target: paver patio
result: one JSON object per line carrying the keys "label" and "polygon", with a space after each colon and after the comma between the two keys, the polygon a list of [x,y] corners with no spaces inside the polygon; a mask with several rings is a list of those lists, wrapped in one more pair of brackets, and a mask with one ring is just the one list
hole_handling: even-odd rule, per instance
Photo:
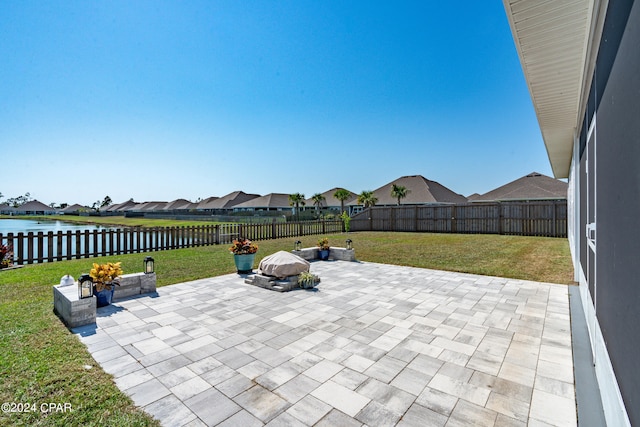
{"label": "paver patio", "polygon": [[113,375],[116,383],[136,404],[168,426],[364,426],[525,426],[576,426],[576,413],[568,287],[560,285],[371,263],[332,261],[312,263],[311,271],[322,278],[318,291],[298,290],[280,293],[245,284],[240,276],[233,274],[159,288],[156,296],[126,300],[98,310],[97,325],[74,329],[104,370]]}

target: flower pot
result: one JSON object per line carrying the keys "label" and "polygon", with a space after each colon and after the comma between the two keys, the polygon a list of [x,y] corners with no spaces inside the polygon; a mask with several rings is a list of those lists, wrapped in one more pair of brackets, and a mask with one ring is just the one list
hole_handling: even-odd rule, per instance
{"label": "flower pot", "polygon": [[115,286],[111,286],[111,290],[105,289],[101,291],[97,291],[94,285],[94,294],[97,299],[97,307],[101,307],[110,305],[112,301],[115,290]]}
{"label": "flower pot", "polygon": [[237,270],[239,274],[247,274],[252,272],[252,267],[254,262],[255,254],[246,254],[238,255],[234,254],[234,260]]}
{"label": "flower pot", "polygon": [[321,260],[328,260],[330,251],[329,249],[319,249],[318,252],[318,258]]}

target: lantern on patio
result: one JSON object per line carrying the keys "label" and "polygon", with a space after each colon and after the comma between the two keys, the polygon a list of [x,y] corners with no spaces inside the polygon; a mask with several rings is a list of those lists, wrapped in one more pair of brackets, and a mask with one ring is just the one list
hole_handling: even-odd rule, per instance
{"label": "lantern on patio", "polygon": [[348,250],[352,250],[353,248],[352,241],[351,239],[347,239],[346,242],[346,249]]}
{"label": "lantern on patio", "polygon": [[148,256],[144,259],[143,265],[144,263],[144,272],[145,274],[149,274],[154,273],[154,260],[152,257]]}
{"label": "lantern on patio", "polygon": [[294,249],[295,251],[299,251],[303,248],[301,248],[302,242],[299,240],[297,240],[294,245]]}
{"label": "lantern on patio", "polygon": [[82,274],[78,280],[78,298],[80,299],[89,298],[93,296],[93,284],[91,276],[88,274]]}

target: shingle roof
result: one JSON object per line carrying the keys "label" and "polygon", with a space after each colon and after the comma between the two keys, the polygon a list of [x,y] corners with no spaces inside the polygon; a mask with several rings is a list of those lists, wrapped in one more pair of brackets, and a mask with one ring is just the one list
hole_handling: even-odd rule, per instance
{"label": "shingle roof", "polygon": [[215,196],[214,196],[206,198],[198,203],[196,209],[201,210],[212,209],[216,209],[216,208],[213,203],[219,198]]}
{"label": "shingle roof", "polygon": [[192,204],[191,202],[185,199],[177,199],[173,201],[166,204],[163,208],[163,210],[186,210],[190,208]]}
{"label": "shingle roof", "polygon": [[131,210],[137,206],[137,203],[132,200],[128,200],[128,201],[121,203],[117,204],[113,204],[104,209],[102,211],[115,212],[127,211]]}
{"label": "shingle roof", "polygon": [[15,211],[15,208],[11,206],[10,207],[7,203],[4,203],[0,204],[0,211],[5,212],[11,212]]}
{"label": "shingle roof", "polygon": [[69,206],[68,206],[63,209],[60,210],[60,212],[67,213],[77,212],[81,210],[87,209],[86,207],[79,204],[74,204]]}
{"label": "shingle roof", "polygon": [[23,204],[15,209],[20,212],[33,211],[43,211],[52,212],[56,210],[48,206],[41,202],[37,200],[33,200]]}
{"label": "shingle roof", "polygon": [[289,202],[289,195],[281,193],[271,193],[266,195],[259,197],[254,198],[248,201],[233,206],[233,208],[275,208],[282,207],[286,208],[290,207]]}
{"label": "shingle roof", "polygon": [[566,199],[567,195],[568,183],[546,176],[536,172],[533,172],[529,174],[486,193],[475,198],[472,202],[489,201],[526,200],[559,199]]}
{"label": "shingle roof", "polygon": [[239,204],[244,203],[253,199],[259,198],[260,196],[256,194],[248,194],[241,191],[235,191],[222,197],[218,198],[210,204],[211,208],[209,209],[229,209],[234,207]]}
{"label": "shingle roof", "polygon": [[146,212],[157,211],[161,210],[166,206],[167,202],[155,201],[151,201],[149,202],[144,202],[139,204],[135,206],[133,210],[138,211],[144,211]]}
{"label": "shingle roof", "polygon": [[[429,180],[420,175],[414,175],[412,176],[403,176],[373,191],[378,200],[376,205],[397,205],[397,199],[391,196],[391,191],[393,184],[404,187],[409,191],[406,198],[401,199],[401,204],[405,205],[416,204],[443,203],[463,203],[467,202],[466,197],[456,193],[436,181]],[[347,204],[350,205],[357,205],[357,199]]]}

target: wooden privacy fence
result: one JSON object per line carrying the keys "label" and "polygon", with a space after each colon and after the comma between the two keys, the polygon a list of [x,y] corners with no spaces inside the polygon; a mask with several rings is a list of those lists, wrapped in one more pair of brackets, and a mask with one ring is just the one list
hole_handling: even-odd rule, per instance
{"label": "wooden privacy fence", "polygon": [[492,234],[556,237],[567,237],[567,200],[485,203],[453,205],[424,205],[369,208],[351,218],[351,231],[396,231]]}
{"label": "wooden privacy fence", "polygon": [[179,227],[134,228],[73,231],[14,233],[0,234],[0,243],[13,247],[13,262],[19,265],[112,255],[157,251],[218,244],[229,244],[239,236],[253,240],[264,240],[318,234],[343,232],[343,221],[321,221],[319,222],[301,222],[258,224],[225,224]]}

